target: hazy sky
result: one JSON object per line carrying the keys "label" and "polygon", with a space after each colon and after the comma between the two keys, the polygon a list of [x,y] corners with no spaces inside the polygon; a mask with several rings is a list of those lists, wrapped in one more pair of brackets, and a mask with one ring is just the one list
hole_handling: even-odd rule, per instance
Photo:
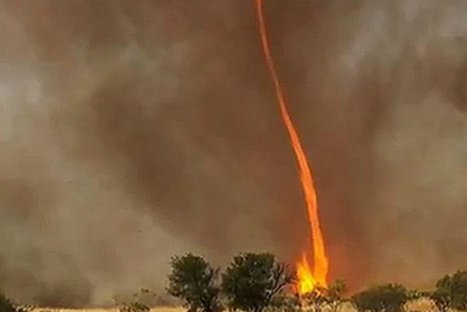
{"label": "hazy sky", "polygon": [[[112,295],[146,286],[163,292],[170,256],[191,251],[203,254],[214,263],[222,265],[238,251],[272,251],[284,260],[295,261],[308,243],[308,224],[294,157],[280,118],[270,79],[262,58],[253,1],[235,0],[48,0],[32,1],[0,0],[0,229],[0,285],[10,296],[40,304],[82,305],[108,303]],[[429,285],[441,275],[465,267],[467,244],[467,6],[466,0],[295,0],[291,1],[263,0],[274,57],[289,100],[290,109],[315,172],[323,228],[330,258],[331,278],[345,278],[353,290],[373,282],[396,281],[415,286]]]}

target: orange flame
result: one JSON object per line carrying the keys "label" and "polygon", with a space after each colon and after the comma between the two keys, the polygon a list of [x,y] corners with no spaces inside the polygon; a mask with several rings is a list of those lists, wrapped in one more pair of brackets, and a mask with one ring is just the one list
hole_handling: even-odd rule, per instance
{"label": "orange flame", "polygon": [[259,25],[259,32],[261,39],[262,47],[266,63],[269,69],[274,84],[276,96],[279,103],[281,116],[290,138],[291,144],[298,163],[300,174],[300,178],[307,207],[309,221],[312,232],[312,245],[314,265],[312,273],[309,265],[306,251],[302,254],[302,258],[297,264],[297,278],[298,276],[297,291],[301,294],[305,294],[311,292],[318,286],[327,287],[328,261],[325,249],[323,237],[320,226],[317,204],[317,197],[310,168],[304,151],[297,132],[288,112],[285,96],[279,81],[271,54],[269,46],[263,11],[263,0],[256,0],[256,8]]}

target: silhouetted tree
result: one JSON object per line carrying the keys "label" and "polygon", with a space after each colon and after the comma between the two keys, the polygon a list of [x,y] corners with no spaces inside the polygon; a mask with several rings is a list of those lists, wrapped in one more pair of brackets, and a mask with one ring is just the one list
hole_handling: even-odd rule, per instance
{"label": "silhouetted tree", "polygon": [[272,300],[288,285],[294,282],[295,278],[294,272],[290,270],[287,264],[276,261],[275,257],[269,253],[262,253],[258,254],[250,253],[235,256],[222,278],[222,290],[227,299],[229,308],[233,310],[238,309],[251,312],[260,312],[271,304]]}
{"label": "silhouetted tree", "polygon": [[409,299],[408,291],[401,285],[397,284],[388,284],[384,285],[372,287],[351,297],[352,301],[357,309],[360,311],[381,312],[397,312],[402,311],[404,305]]}
{"label": "silhouetted tree", "polygon": [[430,296],[440,311],[446,311],[450,308],[461,310],[467,310],[467,271],[458,271],[452,275],[446,275],[436,283],[436,288],[434,292]]}
{"label": "silhouetted tree", "polygon": [[167,289],[168,293],[173,296],[184,300],[184,305],[192,311],[215,312],[220,310],[220,303],[219,298],[220,288],[218,284],[218,275],[219,269],[212,268],[209,263],[199,256],[188,254],[182,257],[173,257],[171,263],[172,271],[169,277],[169,285]]}

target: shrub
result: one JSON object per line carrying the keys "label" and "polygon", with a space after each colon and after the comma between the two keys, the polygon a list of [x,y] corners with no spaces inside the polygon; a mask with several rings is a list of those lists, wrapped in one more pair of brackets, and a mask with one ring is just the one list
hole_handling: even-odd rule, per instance
{"label": "shrub", "polygon": [[344,298],[344,294],[347,290],[347,286],[343,280],[337,280],[332,284],[328,287],[328,288],[324,290],[324,299],[326,303],[330,308],[332,312],[337,312],[342,303],[347,299]]}
{"label": "shrub", "polygon": [[35,306],[29,305],[23,305],[21,306],[17,305],[9,299],[4,295],[0,293],[0,312],[29,312],[33,310]]}
{"label": "shrub", "polygon": [[173,257],[171,263],[172,271],[169,277],[169,285],[167,289],[169,294],[184,301],[184,305],[192,311],[214,312],[220,310],[220,303],[219,298],[220,288],[218,285],[218,275],[219,269],[212,268],[209,263],[199,256],[188,254],[182,257]]}
{"label": "shrub", "polygon": [[337,312],[340,306],[345,300],[343,295],[346,290],[346,286],[344,282],[340,280],[337,280],[327,288],[321,287],[316,288],[311,292],[306,294],[302,297],[302,301],[311,311],[320,312],[318,311],[328,310],[332,312]]}
{"label": "shrub", "polygon": [[274,296],[269,305],[264,311],[279,312],[303,312],[301,301],[301,298],[296,294],[283,292],[275,296]]}
{"label": "shrub", "polygon": [[446,311],[450,308],[461,310],[467,310],[467,271],[458,271],[452,275],[446,275],[436,283],[436,288],[434,292],[430,296],[440,311]]}
{"label": "shrub", "polygon": [[250,253],[235,256],[222,278],[222,289],[227,299],[229,308],[236,310],[238,309],[251,312],[260,312],[270,305],[272,301],[286,286],[291,284],[295,280],[295,275],[289,268],[287,264],[281,262],[277,262],[273,254],[265,253],[258,254]]}
{"label": "shrub", "polygon": [[403,310],[403,306],[409,299],[408,291],[402,286],[398,284],[388,284],[384,285],[372,287],[351,297],[354,304],[359,311],[382,312],[398,312]]}
{"label": "shrub", "polygon": [[133,294],[129,299],[125,299],[121,300],[114,297],[114,301],[115,301],[118,307],[119,312],[150,312],[150,305],[148,302],[148,297],[154,298],[156,294],[147,289],[142,289],[138,292]]}
{"label": "shrub", "polygon": [[1,294],[0,295],[0,312],[16,312],[16,308],[12,302],[5,296]]}

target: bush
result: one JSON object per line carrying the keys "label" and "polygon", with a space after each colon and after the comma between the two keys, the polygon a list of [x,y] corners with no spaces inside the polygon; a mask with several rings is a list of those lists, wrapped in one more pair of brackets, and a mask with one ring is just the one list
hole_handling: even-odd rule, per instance
{"label": "bush", "polygon": [[27,305],[21,306],[17,305],[9,299],[4,295],[0,293],[0,312],[30,312],[35,307],[31,305]]}
{"label": "bush", "polygon": [[351,297],[354,304],[359,311],[382,312],[398,312],[403,310],[403,306],[409,299],[408,291],[402,286],[398,284],[388,284],[384,285],[372,287]]}
{"label": "bush", "polygon": [[147,297],[151,297],[151,299],[156,296],[156,294],[147,289],[142,289],[138,292],[133,294],[130,299],[125,299],[121,300],[114,297],[114,301],[115,301],[118,307],[119,312],[150,312],[150,305],[148,302]]}
{"label": "bush", "polygon": [[333,312],[337,312],[340,306],[345,300],[343,295],[346,290],[346,286],[344,281],[338,280],[331,284],[328,288],[320,287],[315,288],[311,293],[305,294],[302,298],[302,303],[306,306],[312,311],[318,312],[320,311],[327,310]]}
{"label": "bush", "polygon": [[268,253],[255,254],[251,253],[237,255],[231,263],[222,277],[222,289],[228,301],[229,308],[236,310],[238,309],[253,312],[260,312],[270,305],[274,298],[281,293],[284,288],[295,280],[295,275],[285,263],[277,262],[274,256]]}
{"label": "bush", "polygon": [[172,258],[172,271],[169,277],[169,285],[167,289],[169,294],[184,301],[184,306],[189,307],[190,311],[214,312],[220,310],[220,305],[219,298],[220,288],[218,285],[218,275],[219,269],[213,269],[208,262],[201,257],[190,254],[180,257],[176,257]]}
{"label": "bush", "polygon": [[347,287],[344,281],[340,280],[336,280],[333,284],[331,284],[328,288],[324,290],[323,294],[324,296],[324,300],[326,303],[330,308],[332,312],[337,312],[341,304],[345,301],[344,294],[347,290]]}
{"label": "bush", "polygon": [[440,311],[446,311],[450,308],[461,310],[467,310],[467,271],[458,271],[451,276],[447,275],[445,276],[436,283],[436,288],[434,292],[430,296]]}
{"label": "bush", "polygon": [[0,295],[0,312],[16,312],[16,308],[13,304],[8,298],[1,294]]}

